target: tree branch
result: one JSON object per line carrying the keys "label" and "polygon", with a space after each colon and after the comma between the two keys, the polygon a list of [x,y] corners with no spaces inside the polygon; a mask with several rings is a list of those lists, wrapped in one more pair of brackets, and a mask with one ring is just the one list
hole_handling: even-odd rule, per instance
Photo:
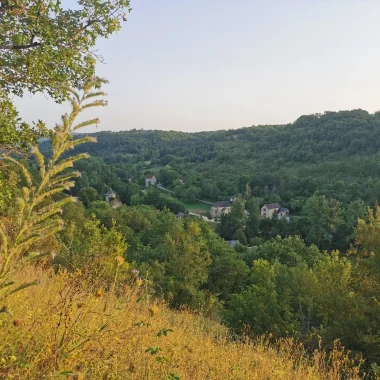
{"label": "tree branch", "polygon": [[38,42],[32,42],[32,43],[24,45],[0,45],[0,50],[21,50],[25,49],[34,48],[42,45]]}
{"label": "tree branch", "polygon": [[99,19],[92,19],[94,20],[90,20],[83,26],[78,30],[75,32],[73,36],[75,37],[76,36],[80,33],[85,30],[89,27],[95,23],[101,22],[101,20]]}

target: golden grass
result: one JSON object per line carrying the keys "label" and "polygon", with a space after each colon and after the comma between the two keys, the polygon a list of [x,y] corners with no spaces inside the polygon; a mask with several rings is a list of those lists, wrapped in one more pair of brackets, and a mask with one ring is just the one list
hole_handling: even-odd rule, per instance
{"label": "golden grass", "polygon": [[[7,300],[7,305],[12,314],[0,313],[0,379],[35,379],[50,378],[73,379],[208,379],[339,379],[344,378],[359,379],[358,368],[350,368],[351,363],[340,350],[335,350],[327,366],[325,354],[318,352],[310,359],[306,359],[302,347],[291,340],[283,340],[275,347],[263,341],[256,343],[231,342],[226,328],[199,315],[195,315],[188,311],[174,312],[164,305],[144,300],[143,289],[136,286],[126,288],[123,296],[117,297],[100,289],[90,294],[85,290],[89,288],[81,276],[64,273],[57,276],[35,268],[28,268],[18,275],[18,281],[41,280],[39,285],[14,294]],[[156,335],[161,329],[161,336]]]}

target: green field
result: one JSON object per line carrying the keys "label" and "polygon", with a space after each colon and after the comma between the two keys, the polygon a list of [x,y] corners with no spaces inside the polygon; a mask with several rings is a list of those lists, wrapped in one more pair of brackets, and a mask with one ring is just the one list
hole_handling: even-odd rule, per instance
{"label": "green field", "polygon": [[202,213],[209,212],[211,207],[211,205],[199,202],[195,202],[197,203],[193,203],[185,204],[186,211],[187,210],[193,213]]}
{"label": "green field", "polygon": [[149,168],[145,168],[140,171],[143,173],[146,171],[148,171],[153,175],[158,175],[159,171],[164,167],[163,165],[159,165],[154,167]]}

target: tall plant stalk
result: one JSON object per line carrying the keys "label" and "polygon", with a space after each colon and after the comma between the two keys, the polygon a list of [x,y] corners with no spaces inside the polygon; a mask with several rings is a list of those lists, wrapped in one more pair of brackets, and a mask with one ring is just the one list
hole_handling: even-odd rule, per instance
{"label": "tall plant stalk", "polygon": [[104,80],[89,80],[79,92],[72,89],[64,89],[73,95],[71,100],[72,110],[70,114],[62,115],[62,123],[56,126],[51,134],[52,152],[51,158],[47,161],[37,145],[32,147],[31,151],[37,159],[39,170],[39,179],[34,181],[27,165],[13,157],[3,157],[4,162],[12,166],[20,172],[26,184],[15,201],[9,216],[0,218],[0,300],[17,291],[35,283],[14,284],[11,278],[11,273],[17,264],[26,259],[41,255],[42,245],[48,238],[63,228],[63,221],[60,215],[65,204],[76,201],[74,197],[61,194],[75,185],[73,179],[80,176],[80,172],[71,170],[75,161],[89,157],[86,153],[63,157],[66,152],[83,143],[96,141],[93,137],[87,136],[76,139],[73,138],[73,132],[90,125],[98,124],[99,120],[97,118],[75,124],[76,117],[85,109],[98,106],[106,106],[106,101],[93,98],[104,96],[104,92],[100,91],[100,87]]}

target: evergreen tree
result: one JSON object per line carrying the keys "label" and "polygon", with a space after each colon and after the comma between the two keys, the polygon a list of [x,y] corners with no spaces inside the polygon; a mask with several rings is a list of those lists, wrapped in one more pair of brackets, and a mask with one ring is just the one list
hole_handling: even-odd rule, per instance
{"label": "evergreen tree", "polygon": [[247,201],[245,206],[248,213],[248,218],[246,223],[245,232],[247,239],[249,240],[257,236],[258,236],[259,230],[260,219],[259,218],[260,213],[259,206],[259,199],[254,197],[253,197]]}

